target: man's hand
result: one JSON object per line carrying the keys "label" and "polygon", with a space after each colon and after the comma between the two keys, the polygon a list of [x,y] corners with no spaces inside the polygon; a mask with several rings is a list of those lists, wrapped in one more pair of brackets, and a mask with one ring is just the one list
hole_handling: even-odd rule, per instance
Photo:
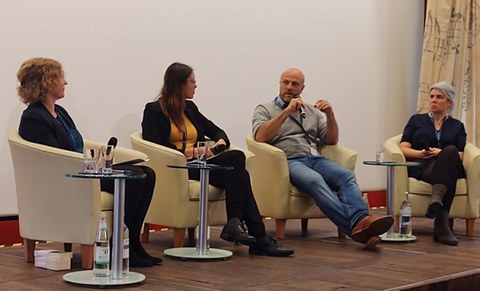
{"label": "man's hand", "polygon": [[338,138],[339,132],[337,123],[335,119],[333,108],[329,102],[328,100],[320,99],[313,106],[322,112],[325,113],[327,121],[327,134],[325,140],[327,145],[334,145],[338,143]]}
{"label": "man's hand", "polygon": [[331,105],[328,100],[319,99],[313,106],[322,112],[326,114],[328,114],[333,113],[333,109]]}
{"label": "man's hand", "polygon": [[303,100],[299,97],[295,98],[292,98],[288,105],[285,109],[285,110],[291,114],[298,111],[303,105]]}

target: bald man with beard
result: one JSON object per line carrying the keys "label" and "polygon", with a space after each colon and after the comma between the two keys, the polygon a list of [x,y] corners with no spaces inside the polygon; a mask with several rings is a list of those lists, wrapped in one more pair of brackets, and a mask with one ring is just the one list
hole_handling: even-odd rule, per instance
{"label": "bald man with beard", "polygon": [[256,141],[268,143],[283,150],[287,156],[291,183],[302,191],[310,195],[324,214],[346,234],[350,236],[354,241],[365,244],[367,249],[374,249],[381,240],[379,236],[384,233],[390,228],[394,221],[392,216],[373,217],[369,212],[362,198],[361,192],[353,172],[320,155],[316,150],[318,146],[327,145],[337,145],[339,132],[332,105],[328,100],[320,99],[312,105],[303,102],[301,95],[305,86],[305,78],[302,72],[296,68],[291,68],[284,71],[281,75],[279,83],[279,95],[269,102],[257,106],[254,111],[252,123],[252,133]]}

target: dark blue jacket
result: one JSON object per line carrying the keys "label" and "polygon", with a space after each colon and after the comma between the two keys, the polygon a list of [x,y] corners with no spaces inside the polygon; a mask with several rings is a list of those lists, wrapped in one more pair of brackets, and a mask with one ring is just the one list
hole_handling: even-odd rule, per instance
{"label": "dark blue jacket", "polygon": [[[67,150],[75,151],[73,142],[71,136],[63,125],[56,120],[42,103],[35,103],[30,105],[23,111],[20,122],[19,129],[19,135],[26,140],[37,143]],[[55,110],[62,118],[66,123],[69,128],[76,128],[74,122],[65,109],[59,105],[55,105]]]}
{"label": "dark blue jacket", "polygon": [[[446,146],[451,145],[455,146],[459,152],[463,152],[466,144],[467,135],[463,123],[455,118],[449,117],[443,121],[439,135],[440,139],[437,139],[436,129],[430,116],[426,113],[412,115],[404,129],[401,142],[408,142],[412,145],[412,149],[419,150],[423,149],[426,147],[434,147],[442,149]],[[412,167],[408,167],[408,173],[410,177],[419,178],[432,161],[436,159],[436,157],[428,159],[414,159],[413,161],[419,162],[421,166]]]}

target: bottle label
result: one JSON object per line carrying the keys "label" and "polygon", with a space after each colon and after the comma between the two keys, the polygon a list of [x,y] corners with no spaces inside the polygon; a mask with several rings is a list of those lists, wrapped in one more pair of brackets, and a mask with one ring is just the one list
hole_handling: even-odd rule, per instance
{"label": "bottle label", "polygon": [[98,264],[108,264],[109,262],[109,247],[106,247],[96,246],[95,251],[95,263]]}
{"label": "bottle label", "polygon": [[411,222],[411,216],[403,215],[401,217],[401,222],[402,224],[406,224]]}
{"label": "bottle label", "polygon": [[129,258],[129,240],[128,238],[123,240],[123,257],[124,259]]}
{"label": "bottle label", "polygon": [[412,223],[411,216],[407,216],[401,215],[400,219],[399,232],[400,237],[410,237],[412,233]]}

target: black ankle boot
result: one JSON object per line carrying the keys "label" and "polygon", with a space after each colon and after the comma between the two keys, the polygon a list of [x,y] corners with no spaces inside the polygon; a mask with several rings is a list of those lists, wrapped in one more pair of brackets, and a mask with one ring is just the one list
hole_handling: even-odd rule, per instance
{"label": "black ankle boot", "polygon": [[138,256],[151,260],[154,265],[160,265],[162,264],[162,260],[161,258],[152,256],[146,252],[146,251],[143,247],[139,241],[138,244],[131,244],[130,247]]}
{"label": "black ankle boot", "polygon": [[137,267],[151,267],[153,266],[153,262],[149,259],[143,257],[138,254],[132,249],[130,249],[129,252],[129,266],[134,268]]}
{"label": "black ankle boot", "polygon": [[292,249],[282,247],[278,246],[276,240],[269,236],[265,236],[265,237],[257,239],[257,242],[253,245],[250,246],[249,250],[249,254],[254,255],[261,255],[281,257],[285,257],[294,254],[294,250]]}
{"label": "black ankle boot", "polygon": [[446,186],[441,184],[434,184],[432,187],[432,193],[427,210],[425,216],[429,218],[434,218],[439,211],[440,213],[443,209],[443,203],[442,205],[443,198],[447,190]]}
{"label": "black ankle boot", "polygon": [[244,225],[240,222],[239,218],[231,218],[223,228],[222,232],[220,236],[223,239],[232,242],[237,242],[246,245],[253,245],[256,241],[255,237],[248,234]]}
{"label": "black ankle boot", "polygon": [[449,218],[448,213],[445,209],[441,209],[443,210],[438,212],[437,213],[435,217],[434,228],[434,235],[433,237],[434,241],[437,241],[443,244],[454,246],[458,245],[458,241],[454,235],[453,234],[449,226],[448,220]]}

